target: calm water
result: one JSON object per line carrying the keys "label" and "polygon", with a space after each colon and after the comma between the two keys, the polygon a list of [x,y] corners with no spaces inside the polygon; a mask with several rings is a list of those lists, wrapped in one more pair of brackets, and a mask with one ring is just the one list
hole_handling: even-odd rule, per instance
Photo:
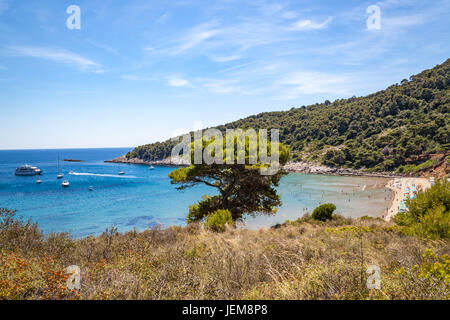
{"label": "calm water", "polygon": [[[175,168],[158,167],[151,171],[147,166],[109,164],[102,161],[121,156],[132,149],[120,148],[108,149],[21,150],[7,151],[0,151],[0,206],[18,210],[18,214],[26,219],[31,218],[46,232],[67,231],[78,237],[100,233],[110,226],[116,226],[121,232],[136,228],[140,230],[159,224],[166,225],[184,225],[188,206],[200,199],[203,194],[213,194],[214,190],[200,185],[180,192],[169,182],[168,173]],[[348,216],[360,216],[364,215],[381,216],[386,209],[387,199],[391,195],[384,187],[386,180],[374,178],[346,177],[294,174],[290,174],[281,181],[279,191],[282,195],[283,205],[275,216],[250,218],[245,221],[249,228],[267,227],[287,219],[294,219],[311,210],[321,203],[332,202],[337,205],[337,211]],[[19,177],[14,175],[15,168],[26,163],[37,166],[44,172],[40,177],[42,184],[36,184],[36,177]],[[60,167],[71,187],[65,189],[61,187],[62,180],[56,180],[58,155],[62,159],[67,158],[85,160],[79,163],[60,162]],[[121,170],[126,172],[122,177],[117,174]],[[94,191],[89,191],[90,186],[94,186]],[[76,174],[68,174],[71,170]]]}

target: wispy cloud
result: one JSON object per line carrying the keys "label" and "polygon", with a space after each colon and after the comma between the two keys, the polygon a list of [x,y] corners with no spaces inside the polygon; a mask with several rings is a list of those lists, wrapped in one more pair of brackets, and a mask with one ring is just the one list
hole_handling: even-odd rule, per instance
{"label": "wispy cloud", "polygon": [[198,81],[201,86],[209,91],[222,94],[237,93],[245,94],[246,92],[239,86],[238,81],[239,80],[231,79],[199,79]]}
{"label": "wispy cloud", "polygon": [[189,81],[179,76],[175,75],[174,75],[167,78],[167,83],[168,81],[169,86],[176,87],[184,87],[188,85],[189,85]]}
{"label": "wispy cloud", "polygon": [[219,62],[228,62],[240,59],[242,58],[242,55],[236,54],[235,55],[223,56],[211,55],[210,58],[212,61]]}
{"label": "wispy cloud", "polygon": [[317,30],[327,28],[330,23],[333,19],[334,18],[330,17],[328,19],[320,23],[317,23],[310,20],[300,20],[292,24],[291,27],[294,30]]}
{"label": "wispy cloud", "polygon": [[174,49],[173,54],[179,54],[185,51],[198,45],[217,34],[219,31],[213,28],[211,23],[204,23],[198,26],[197,26],[190,31],[185,37],[180,40],[181,43]]}
{"label": "wispy cloud", "polygon": [[[196,25],[177,38],[164,44],[159,44],[155,46],[151,46],[143,49],[146,53],[180,55],[188,53],[194,55],[207,56],[212,62],[227,62],[240,59],[246,57],[246,51],[256,47],[268,46],[277,43],[293,41],[298,38],[300,32],[306,32],[312,30],[326,29],[334,18],[332,16],[321,22],[317,22],[311,19],[303,19],[292,23],[292,19],[298,15],[295,12],[283,11],[281,6],[275,5],[264,8],[264,15],[238,19],[232,24],[214,20]],[[270,13],[274,14],[274,16],[266,17]]]}
{"label": "wispy cloud", "polygon": [[395,29],[406,27],[422,24],[425,22],[426,18],[424,15],[408,15],[410,16],[405,16],[387,17],[382,19],[382,25],[384,28],[388,28]]}
{"label": "wispy cloud", "polygon": [[344,95],[349,93],[348,88],[351,82],[348,76],[345,76],[327,73],[315,72],[297,72],[286,75],[285,78],[278,81],[277,86],[282,87],[285,92],[283,97],[286,99],[293,99],[302,94],[322,94],[324,93],[329,94]]}
{"label": "wispy cloud", "polygon": [[13,56],[30,57],[37,58],[60,63],[71,65],[77,67],[82,70],[86,70],[98,73],[101,72],[101,67],[99,64],[80,55],[66,50],[53,48],[43,47],[15,46],[11,46],[7,48],[9,54]]}
{"label": "wispy cloud", "polygon": [[96,47],[104,50],[112,54],[119,56],[121,56],[119,52],[114,48],[106,44],[97,42],[89,39],[88,38],[87,42]]}

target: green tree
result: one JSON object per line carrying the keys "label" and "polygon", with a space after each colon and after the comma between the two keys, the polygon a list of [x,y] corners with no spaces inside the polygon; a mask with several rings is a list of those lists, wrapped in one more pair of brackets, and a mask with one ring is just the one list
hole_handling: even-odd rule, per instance
{"label": "green tree", "polygon": [[[234,138],[234,147],[229,147],[227,153],[226,138],[220,139],[210,139],[202,138],[191,143],[191,163],[194,163],[194,157],[195,148],[201,148],[202,154],[206,150],[211,151],[211,155],[223,160],[223,164],[218,163],[206,164],[204,160],[199,164],[194,164],[188,167],[176,169],[169,174],[172,184],[177,184],[179,190],[200,184],[215,188],[218,194],[211,196],[203,196],[203,200],[196,204],[190,206],[187,218],[188,223],[201,220],[209,214],[220,209],[229,211],[234,221],[241,220],[244,214],[256,215],[256,213],[273,214],[281,203],[280,197],[277,193],[275,188],[284,174],[281,168],[289,159],[289,149],[280,143],[274,145],[278,150],[280,170],[271,175],[262,175],[260,170],[266,170],[271,166],[260,159],[262,155],[260,151],[264,149],[264,145],[259,145],[259,136],[257,136],[256,157],[252,157],[253,147],[248,138],[243,138],[245,142],[245,148],[240,152],[237,146],[238,137]],[[273,156],[271,143],[267,143],[267,157]],[[238,164],[238,154],[245,159],[244,164]],[[230,158],[230,154],[234,156],[233,162]]]}
{"label": "green tree", "polygon": [[331,203],[326,203],[328,204],[323,204],[314,209],[313,214],[312,212],[312,217],[314,220],[323,221],[331,220],[332,218],[333,213],[336,209],[335,205]]}

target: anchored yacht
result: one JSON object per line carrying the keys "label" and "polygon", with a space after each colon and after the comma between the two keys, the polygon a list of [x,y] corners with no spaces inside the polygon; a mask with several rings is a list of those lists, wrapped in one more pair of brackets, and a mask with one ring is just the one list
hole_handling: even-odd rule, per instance
{"label": "anchored yacht", "polygon": [[57,179],[62,179],[64,176],[64,174],[60,172],[59,157],[58,158],[58,167],[57,165],[58,170]]}
{"label": "anchored yacht", "polygon": [[39,175],[43,172],[38,168],[33,166],[27,165],[25,165],[20,167],[15,170],[15,175],[22,176],[28,176]]}

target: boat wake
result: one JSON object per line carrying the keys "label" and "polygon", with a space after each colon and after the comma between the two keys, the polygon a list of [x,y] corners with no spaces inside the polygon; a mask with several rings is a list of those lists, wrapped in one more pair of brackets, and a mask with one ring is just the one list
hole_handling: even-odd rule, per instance
{"label": "boat wake", "polygon": [[129,176],[123,175],[104,174],[89,173],[85,173],[72,172],[68,173],[71,175],[82,176],[89,176],[108,177],[116,178],[129,179],[135,179],[139,177],[127,175]]}

